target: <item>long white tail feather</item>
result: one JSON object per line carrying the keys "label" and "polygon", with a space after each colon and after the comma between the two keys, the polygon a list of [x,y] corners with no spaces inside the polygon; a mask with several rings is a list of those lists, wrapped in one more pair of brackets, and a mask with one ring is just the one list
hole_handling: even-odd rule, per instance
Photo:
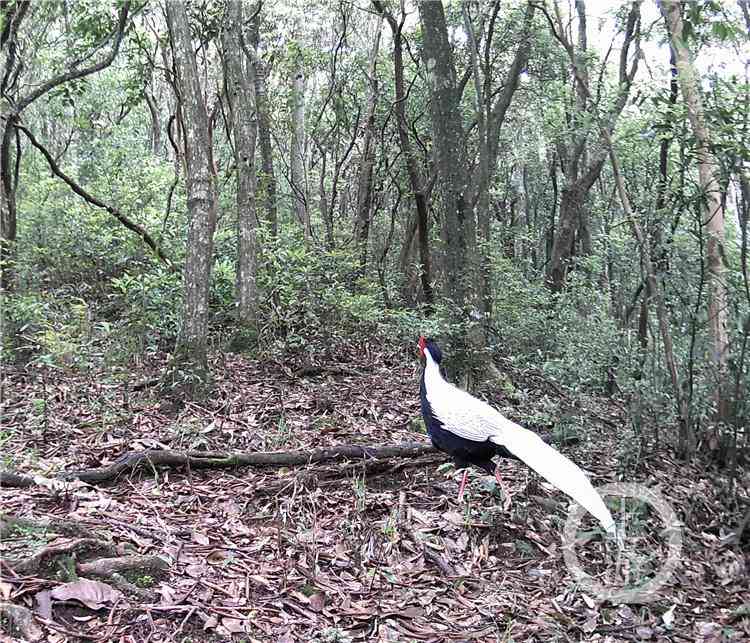
{"label": "long white tail feather", "polygon": [[593,515],[609,533],[614,535],[616,531],[615,523],[603,501],[582,470],[565,456],[547,444],[534,433],[510,421],[489,405],[448,382],[442,376],[438,366],[428,349],[425,353],[425,383],[427,387],[427,397],[434,415],[443,425],[445,429],[466,440],[481,442],[488,440],[505,447],[552,484],[569,496]]}
{"label": "long white tail feather", "polygon": [[582,470],[569,459],[539,438],[535,433],[515,424],[511,430],[503,431],[502,436],[490,437],[491,441],[506,448],[553,485],[568,495],[592,514],[610,534],[615,534],[615,522],[600,496]]}

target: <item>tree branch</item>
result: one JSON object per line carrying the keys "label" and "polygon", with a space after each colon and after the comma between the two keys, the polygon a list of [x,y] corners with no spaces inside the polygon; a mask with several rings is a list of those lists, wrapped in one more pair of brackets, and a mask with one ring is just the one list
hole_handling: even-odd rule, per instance
{"label": "tree branch", "polygon": [[97,63],[88,67],[82,69],[69,71],[58,75],[49,80],[14,105],[13,112],[16,116],[30,104],[55,87],[66,82],[80,78],[97,72],[109,66],[114,60],[117,54],[124,35],[127,20],[130,7],[130,0],[126,0],[120,10],[117,29],[115,33],[115,40],[109,55]]}
{"label": "tree branch", "polygon": [[138,235],[162,262],[168,267],[170,271],[175,272],[176,268],[171,260],[162,250],[147,231],[140,225],[132,221],[117,209],[101,201],[87,192],[76,182],[61,170],[48,150],[38,142],[30,131],[16,122],[13,126],[24,133],[29,140],[43,155],[53,173],[61,179],[77,194],[90,204],[105,210],[113,216],[125,227]]}

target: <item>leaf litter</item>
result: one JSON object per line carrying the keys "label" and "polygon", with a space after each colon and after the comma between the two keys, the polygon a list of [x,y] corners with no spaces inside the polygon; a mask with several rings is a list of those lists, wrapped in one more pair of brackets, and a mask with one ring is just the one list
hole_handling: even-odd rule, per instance
{"label": "leaf litter", "polygon": [[[661,487],[684,523],[684,554],[673,578],[653,604],[612,606],[577,588],[565,567],[559,540],[567,503],[517,463],[503,462],[514,495],[511,510],[504,512],[492,486],[475,473],[464,505],[455,503],[456,483],[450,468],[439,468],[442,457],[418,467],[400,466],[370,475],[358,464],[224,471],[157,470],[123,476],[112,485],[0,489],[3,514],[78,523],[127,554],[161,557],[170,564],[165,576],[130,578],[131,583],[148,588],[149,601],[121,592],[105,579],[82,578],[65,583],[54,577],[15,575],[3,566],[0,590],[3,599],[37,612],[48,640],[217,641],[490,641],[529,640],[620,641],[642,640],[741,641],[750,638],[747,548],[727,543],[726,534],[737,522],[735,497],[747,498],[747,485],[730,494],[731,481],[704,463],[679,463],[662,450],[640,455],[637,465],[623,471],[621,454],[637,451],[620,402],[571,392],[510,364],[504,364],[515,389],[489,392],[490,401],[511,418],[535,429],[548,428],[550,415],[571,418],[586,429],[583,440],[565,450],[589,472],[597,485],[623,478]],[[352,346],[338,352],[335,361],[293,358],[287,363],[261,362],[236,354],[216,355],[211,366],[216,386],[210,399],[176,409],[147,387],[134,391],[133,384],[156,377],[167,360],[163,354],[118,380],[110,373],[8,368],[3,375],[4,461],[21,471],[45,477],[55,471],[105,465],[132,448],[163,448],[213,451],[302,449],[343,444],[390,444],[418,439],[418,365],[397,351]],[[607,555],[591,541],[579,546],[580,563],[592,574],[606,574]],[[29,546],[14,534],[0,544],[4,560]],[[658,559],[658,528],[644,534],[642,548],[653,547]],[[33,533],[36,546],[51,542]]]}

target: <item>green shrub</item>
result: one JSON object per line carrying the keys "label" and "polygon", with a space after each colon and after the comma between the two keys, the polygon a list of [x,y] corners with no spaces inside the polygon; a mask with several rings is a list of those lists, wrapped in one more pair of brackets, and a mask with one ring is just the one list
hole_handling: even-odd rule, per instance
{"label": "green shrub", "polygon": [[117,321],[126,335],[135,340],[134,348],[153,349],[165,342],[171,342],[176,338],[180,321],[182,298],[182,279],[180,274],[162,269],[156,271],[131,274],[127,272],[120,277],[112,279],[111,283],[116,293],[113,297]]}
{"label": "green shrub", "polygon": [[337,339],[374,334],[382,320],[384,306],[380,292],[374,283],[366,279],[357,277],[357,263],[353,252],[345,248],[329,251],[308,246],[299,236],[299,231],[293,229],[284,231],[274,243],[269,243],[263,253],[259,264],[258,285],[263,296],[261,337],[267,341],[281,338],[289,348],[302,348],[316,341],[329,343]]}

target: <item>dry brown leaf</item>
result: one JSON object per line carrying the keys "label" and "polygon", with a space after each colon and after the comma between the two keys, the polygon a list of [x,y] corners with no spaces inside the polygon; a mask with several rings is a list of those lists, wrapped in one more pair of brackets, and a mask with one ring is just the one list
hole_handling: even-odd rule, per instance
{"label": "dry brown leaf", "polygon": [[54,588],[50,592],[50,597],[55,600],[62,601],[76,600],[82,603],[91,609],[96,610],[101,609],[106,603],[114,603],[122,597],[122,593],[108,585],[99,581],[84,579],[64,584]]}
{"label": "dry brown leaf", "polygon": [[245,633],[245,621],[235,618],[225,617],[221,619],[221,623],[222,627],[226,629],[230,634],[236,634]]}
{"label": "dry brown leaf", "polygon": [[52,604],[49,590],[45,590],[37,593],[35,596],[36,608],[37,613],[43,618],[47,620],[53,620],[52,608]]}
{"label": "dry brown leaf", "polygon": [[4,582],[0,582],[0,599],[5,600],[9,599],[11,595],[13,590],[13,586],[9,583]]}
{"label": "dry brown leaf", "polygon": [[444,521],[457,526],[463,526],[465,521],[464,516],[457,512],[453,511],[448,511],[443,514],[442,517]]}
{"label": "dry brown leaf", "polygon": [[207,561],[213,564],[219,564],[225,562],[230,556],[230,552],[223,550],[214,550],[205,557]]}
{"label": "dry brown leaf", "polygon": [[591,614],[583,624],[581,628],[584,632],[589,633],[593,632],[596,629],[598,621],[598,614]]}
{"label": "dry brown leaf", "polygon": [[206,566],[201,564],[193,564],[191,565],[187,565],[184,570],[187,575],[193,578],[202,578],[207,574]]}
{"label": "dry brown leaf", "polygon": [[325,606],[326,602],[326,596],[323,592],[319,592],[312,594],[309,598],[309,603],[311,608],[316,612],[321,612]]}

